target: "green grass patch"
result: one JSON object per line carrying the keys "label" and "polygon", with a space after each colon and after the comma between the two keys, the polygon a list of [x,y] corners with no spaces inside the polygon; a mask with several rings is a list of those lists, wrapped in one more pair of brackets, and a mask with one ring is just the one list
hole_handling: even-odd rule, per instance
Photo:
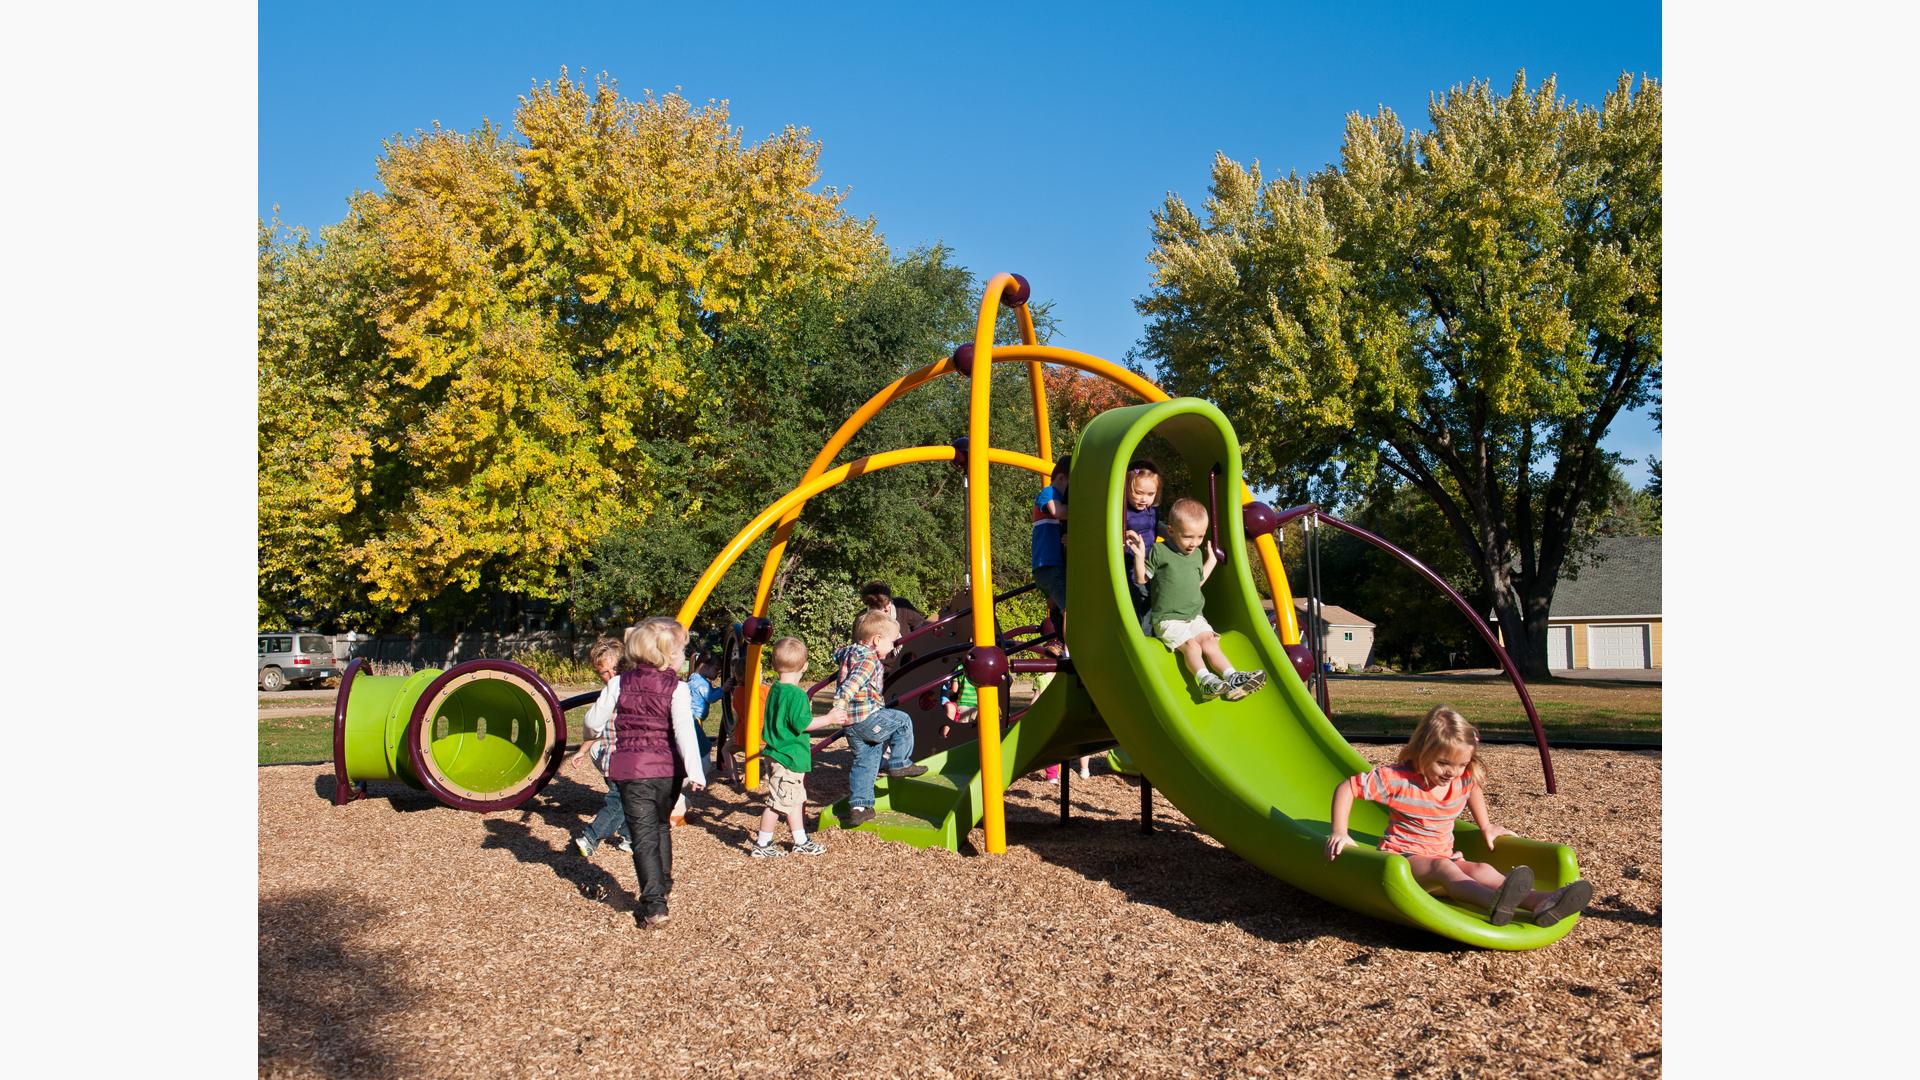
{"label": "green grass patch", "polygon": [[258,720],[259,765],[297,762],[331,761],[333,753],[332,738],[333,717],[330,711],[325,714],[269,717]]}

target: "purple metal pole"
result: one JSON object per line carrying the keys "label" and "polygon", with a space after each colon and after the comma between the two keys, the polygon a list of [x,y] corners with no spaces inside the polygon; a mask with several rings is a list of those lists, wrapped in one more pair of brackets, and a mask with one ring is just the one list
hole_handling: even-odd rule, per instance
{"label": "purple metal pole", "polygon": [[1524,683],[1510,657],[1485,622],[1467,601],[1443,579],[1417,559],[1372,532],[1322,512],[1320,519],[1352,534],[1371,545],[1396,557],[1445,593],[1456,607],[1467,616],[1471,625],[1496,655],[1520,698],[1533,730],[1540,755],[1548,794],[1558,793],[1545,733]]}

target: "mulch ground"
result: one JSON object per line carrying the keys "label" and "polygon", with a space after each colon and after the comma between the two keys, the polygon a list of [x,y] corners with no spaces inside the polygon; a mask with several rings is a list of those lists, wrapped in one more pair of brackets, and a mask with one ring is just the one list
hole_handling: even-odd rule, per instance
{"label": "mulch ground", "polygon": [[[1566,751],[1554,755],[1560,794],[1547,796],[1531,749],[1488,747],[1494,819],[1521,833],[1572,844],[1597,895],[1591,910],[1565,940],[1534,953],[1487,953],[1345,911],[1250,868],[1156,796],[1156,832],[1139,833],[1137,784],[1103,770],[1071,784],[1075,821],[1059,827],[1057,788],[1033,776],[1008,792],[1008,851],[1000,857],[917,850],[861,834],[827,832],[823,858],[747,859],[760,804],[723,784],[698,799],[688,826],[676,830],[672,921],[651,932],[633,926],[633,862],[610,845],[583,861],[568,841],[600,805],[604,788],[586,764],[568,767],[528,808],[485,816],[443,808],[423,793],[376,783],[373,798],[334,808],[330,767],[284,766],[259,769],[259,1064],[263,1077],[422,1077],[739,1074],[796,1076],[1643,1075],[1661,1071],[1661,760],[1658,752]],[[823,755],[814,796],[838,797],[845,753]],[[1361,746],[1369,759],[1388,760],[1394,747]]]}

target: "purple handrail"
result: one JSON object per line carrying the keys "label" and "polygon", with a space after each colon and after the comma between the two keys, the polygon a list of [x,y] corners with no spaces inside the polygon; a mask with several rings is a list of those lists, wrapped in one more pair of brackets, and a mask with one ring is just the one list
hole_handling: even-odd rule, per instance
{"label": "purple handrail", "polygon": [[1529,719],[1540,754],[1548,794],[1558,793],[1544,730],[1524,683],[1511,659],[1489,627],[1472,606],[1442,578],[1416,558],[1378,535],[1319,510],[1317,506],[1310,504],[1278,512],[1276,530],[1288,522],[1310,514],[1397,558],[1444,592],[1493,651],[1513,685]]}

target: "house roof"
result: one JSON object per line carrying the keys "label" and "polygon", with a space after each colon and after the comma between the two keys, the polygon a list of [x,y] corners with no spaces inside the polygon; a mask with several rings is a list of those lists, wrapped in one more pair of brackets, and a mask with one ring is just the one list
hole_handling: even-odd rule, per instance
{"label": "house roof", "polygon": [[[1375,623],[1365,619],[1340,606],[1322,602],[1320,606],[1321,619],[1328,626],[1344,626],[1375,627]],[[1294,598],[1294,605],[1300,616],[1305,617],[1308,607],[1308,600],[1304,598]]]}
{"label": "house roof", "polygon": [[1551,618],[1567,618],[1662,614],[1661,560],[1661,536],[1645,537],[1610,537],[1600,539],[1592,551],[1583,557],[1577,569],[1563,572],[1555,590],[1549,614]]}

